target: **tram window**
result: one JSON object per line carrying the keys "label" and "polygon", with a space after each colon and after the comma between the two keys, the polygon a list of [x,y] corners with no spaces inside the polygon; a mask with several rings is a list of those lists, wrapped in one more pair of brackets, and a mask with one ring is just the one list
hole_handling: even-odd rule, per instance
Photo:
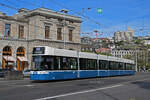
{"label": "tram window", "polygon": [[91,59],[86,60],[88,61],[88,65],[86,66],[88,66],[88,70],[97,70],[97,60]]}
{"label": "tram window", "polygon": [[130,66],[131,65],[127,64],[127,70],[130,70]]}
{"label": "tram window", "polygon": [[87,70],[88,66],[87,65],[87,59],[80,58],[80,70]]}
{"label": "tram window", "polygon": [[61,59],[60,60],[60,64],[62,65],[60,65],[62,70],[76,70],[77,68],[77,58],[65,57],[60,57]]}
{"label": "tram window", "polygon": [[95,59],[86,59],[80,58],[80,69],[83,70],[97,70],[97,60]]}
{"label": "tram window", "polygon": [[113,61],[109,61],[109,70],[118,70],[118,63]]}
{"label": "tram window", "polygon": [[124,64],[122,63],[118,63],[118,69],[120,70],[124,70]]}
{"label": "tram window", "polygon": [[42,63],[41,61],[41,65],[42,69],[47,70],[54,70],[54,57],[48,56],[43,56],[43,60],[44,59]]}
{"label": "tram window", "polygon": [[112,70],[113,65],[111,61],[109,61],[109,70]]}
{"label": "tram window", "polygon": [[124,63],[124,70],[127,70],[126,65],[126,63]]}
{"label": "tram window", "polygon": [[118,68],[119,64],[118,62],[115,62],[115,70],[119,70],[119,66]]}
{"label": "tram window", "polygon": [[109,70],[112,70],[113,68],[113,62],[109,61]]}
{"label": "tram window", "polygon": [[118,70],[118,63],[117,62],[113,62],[113,70]]}
{"label": "tram window", "polygon": [[41,63],[42,63],[44,59],[40,56],[33,56],[33,62],[35,69],[39,70],[43,70],[41,68]]}
{"label": "tram window", "polygon": [[132,66],[132,70],[135,70],[135,65],[133,64]]}
{"label": "tram window", "polygon": [[77,62],[77,58],[72,58],[70,61],[70,65],[71,69],[77,69],[77,65],[78,67]]}
{"label": "tram window", "polygon": [[37,69],[42,70],[76,70],[77,68],[77,58],[62,57],[48,56],[39,56],[41,57],[37,56],[39,57],[34,57],[33,61],[34,61],[35,64]]}
{"label": "tram window", "polygon": [[126,70],[131,70],[131,68],[130,64],[126,63]]}
{"label": "tram window", "polygon": [[99,69],[102,70],[107,70],[108,68],[108,61],[100,60],[99,61]]}
{"label": "tram window", "polygon": [[129,68],[129,70],[133,70],[133,65],[132,64],[128,64]]}

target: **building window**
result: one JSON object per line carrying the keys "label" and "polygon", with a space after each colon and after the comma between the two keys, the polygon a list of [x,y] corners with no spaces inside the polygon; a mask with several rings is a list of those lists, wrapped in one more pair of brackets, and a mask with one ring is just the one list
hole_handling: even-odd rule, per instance
{"label": "building window", "polygon": [[50,30],[50,26],[45,26],[45,38],[49,38]]}
{"label": "building window", "polygon": [[58,40],[62,40],[62,30],[61,32],[62,28],[57,28],[57,38]]}
{"label": "building window", "polygon": [[10,36],[11,28],[11,24],[5,24],[5,37],[9,37]]}
{"label": "building window", "polygon": [[24,26],[20,25],[19,26],[19,38],[23,38],[24,36]]}
{"label": "building window", "polygon": [[3,48],[3,56],[12,56],[12,50],[10,46],[7,46]]}
{"label": "building window", "polygon": [[25,49],[23,47],[19,47],[17,50],[17,54],[15,55],[22,57],[20,56],[25,56]]}
{"label": "building window", "polygon": [[69,24],[73,24],[73,21],[69,21]]}
{"label": "building window", "polygon": [[73,30],[69,30],[69,41],[72,41],[72,36]]}

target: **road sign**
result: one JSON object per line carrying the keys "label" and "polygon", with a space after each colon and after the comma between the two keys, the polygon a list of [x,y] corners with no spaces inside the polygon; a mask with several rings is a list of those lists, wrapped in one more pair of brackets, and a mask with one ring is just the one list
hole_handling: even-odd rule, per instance
{"label": "road sign", "polygon": [[100,13],[102,13],[102,8],[97,8],[97,12]]}

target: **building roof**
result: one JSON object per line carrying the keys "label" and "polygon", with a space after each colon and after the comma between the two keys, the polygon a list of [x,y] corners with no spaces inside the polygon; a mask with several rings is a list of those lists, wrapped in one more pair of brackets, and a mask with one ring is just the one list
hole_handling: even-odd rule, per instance
{"label": "building roof", "polygon": [[26,17],[28,17],[36,15],[47,16],[51,17],[55,17],[59,18],[64,19],[64,16],[66,20],[71,20],[79,22],[81,22],[81,18],[77,16],[70,15],[61,13],[60,12],[56,12],[52,10],[45,8],[38,8],[36,9],[31,10],[27,12],[25,12],[27,13],[23,15]]}

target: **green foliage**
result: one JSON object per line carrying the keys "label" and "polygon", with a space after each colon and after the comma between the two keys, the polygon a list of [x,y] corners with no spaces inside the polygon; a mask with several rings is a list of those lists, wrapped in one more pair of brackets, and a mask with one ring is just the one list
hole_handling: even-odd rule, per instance
{"label": "green foliage", "polygon": [[118,42],[114,43],[119,46],[124,45],[124,41],[120,41]]}
{"label": "green foliage", "polygon": [[102,53],[96,53],[100,55],[112,56],[112,54],[104,52]]}
{"label": "green foliage", "polygon": [[136,41],[135,39],[135,44],[141,44],[142,42],[142,40],[141,39],[137,39]]}
{"label": "green foliage", "polygon": [[133,56],[129,55],[124,55],[123,58],[128,59],[133,59]]}
{"label": "green foliage", "polygon": [[145,46],[148,48],[150,48],[150,44],[149,44]]}
{"label": "green foliage", "polygon": [[85,51],[81,51],[83,52],[94,53],[92,51],[88,50],[83,50]]}
{"label": "green foliage", "polygon": [[150,69],[150,63],[147,63],[146,66],[147,69]]}

